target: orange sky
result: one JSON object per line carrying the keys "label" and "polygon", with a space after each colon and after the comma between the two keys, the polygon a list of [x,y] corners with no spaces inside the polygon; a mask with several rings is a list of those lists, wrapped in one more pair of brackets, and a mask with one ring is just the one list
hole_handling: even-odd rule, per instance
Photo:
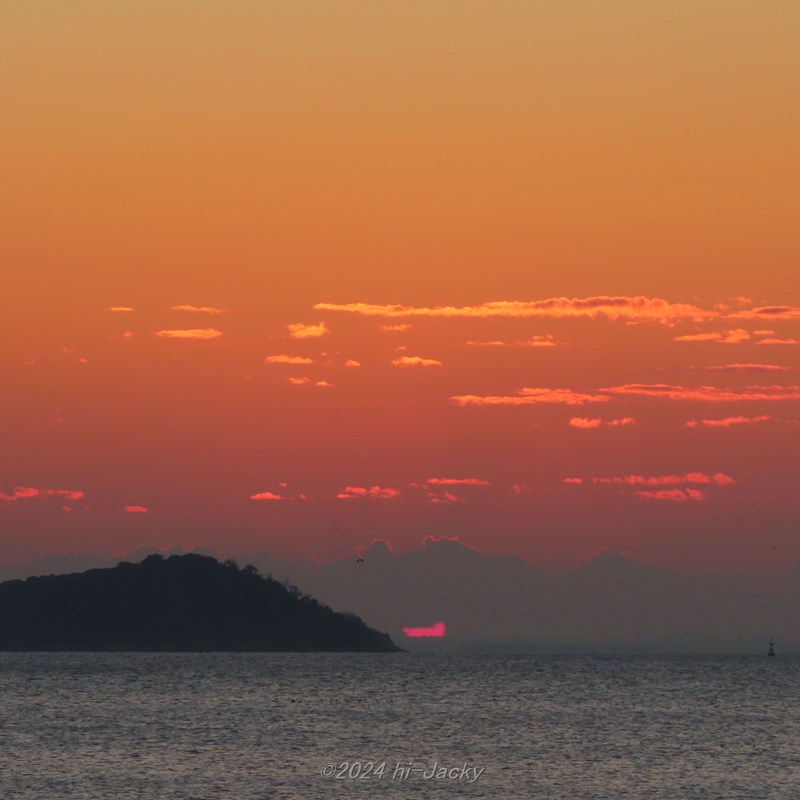
{"label": "orange sky", "polygon": [[427,533],[455,535],[489,552],[517,554],[559,568],[606,547],[689,569],[777,569],[799,562],[796,455],[800,433],[800,295],[798,230],[800,7],[794,0],[705,2],[338,2],[53,3],[30,0],[0,10],[0,67],[4,80],[0,253],[3,275],[0,351],[4,420],[0,465],[0,561],[63,550],[121,551],[137,545],[186,541],[233,552],[265,548],[284,555],[331,557],[382,536],[399,548],[416,546]]}

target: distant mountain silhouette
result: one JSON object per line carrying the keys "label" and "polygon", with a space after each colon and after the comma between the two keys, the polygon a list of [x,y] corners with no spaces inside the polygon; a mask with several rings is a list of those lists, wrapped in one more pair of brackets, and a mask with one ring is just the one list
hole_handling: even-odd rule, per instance
{"label": "distant mountain silhouette", "polygon": [[[329,607],[354,611],[370,626],[386,632],[408,649],[508,648],[553,652],[589,651],[594,652],[765,652],[768,634],[779,640],[781,653],[800,652],[800,632],[797,621],[800,593],[800,566],[781,575],[733,575],[720,572],[685,573],[668,566],[647,564],[613,551],[601,551],[583,563],[561,573],[548,572],[516,556],[498,556],[476,550],[455,538],[426,537],[419,548],[396,552],[380,539],[348,556],[325,563],[280,559],[263,550],[234,556],[240,564],[255,564],[262,572],[299,586]],[[88,553],[37,556],[25,563],[0,566],[0,580],[113,566],[109,556]],[[440,620],[446,623],[447,636],[435,639],[407,639],[403,627],[426,627]],[[179,544],[165,551],[150,547],[130,552],[127,559],[135,562],[155,552],[167,557],[187,552]]]}
{"label": "distant mountain silhouette", "polygon": [[279,651],[397,651],[389,635],[375,631],[354,614],[338,613],[297,589],[261,575],[251,566],[240,568],[232,561],[222,563],[209,556],[189,554],[168,556],[151,555],[138,564],[123,562],[114,567],[72,574],[37,577],[0,583],[0,650]]}
{"label": "distant mountain silhouette", "polygon": [[[365,563],[358,564],[353,556],[322,565],[314,575],[291,577],[315,596],[335,607],[354,609],[371,625],[387,631],[408,648],[530,648],[545,652],[571,652],[576,648],[592,652],[766,652],[768,633],[781,642],[781,652],[800,651],[797,616],[800,593],[800,570],[769,580],[743,576],[709,573],[684,574],[672,568],[642,563],[615,551],[602,551],[581,565],[559,574],[544,571],[514,556],[493,556],[469,547],[457,539],[426,537],[420,549],[395,552],[379,541],[361,553]],[[441,619],[448,630],[445,638],[405,640],[403,627],[428,626]]]}

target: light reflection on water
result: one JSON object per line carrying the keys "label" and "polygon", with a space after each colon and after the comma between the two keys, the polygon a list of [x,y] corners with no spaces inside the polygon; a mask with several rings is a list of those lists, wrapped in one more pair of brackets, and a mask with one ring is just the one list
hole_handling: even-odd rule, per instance
{"label": "light reflection on water", "polygon": [[[684,800],[691,798],[800,798],[800,659],[789,657],[626,657],[391,654],[46,654],[0,653],[0,797],[6,800],[70,797],[80,800],[147,798],[213,799],[425,797],[518,798],[664,798]],[[353,775],[375,763],[369,778],[323,778],[323,765],[362,762]],[[464,765],[485,770],[477,780],[427,777],[437,764],[462,775]],[[385,761],[383,777],[373,773]]]}

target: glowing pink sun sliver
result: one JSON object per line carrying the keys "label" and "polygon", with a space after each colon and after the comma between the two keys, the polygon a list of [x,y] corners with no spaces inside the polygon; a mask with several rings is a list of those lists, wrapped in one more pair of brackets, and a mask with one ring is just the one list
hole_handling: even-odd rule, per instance
{"label": "glowing pink sun sliver", "polygon": [[404,627],[402,630],[407,637],[414,638],[422,638],[429,637],[438,638],[446,636],[446,627],[444,622],[440,621],[428,627]]}

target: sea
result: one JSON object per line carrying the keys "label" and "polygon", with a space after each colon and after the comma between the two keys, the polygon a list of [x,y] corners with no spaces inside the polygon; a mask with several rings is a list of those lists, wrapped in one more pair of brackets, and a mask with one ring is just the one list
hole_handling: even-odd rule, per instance
{"label": "sea", "polygon": [[0,653],[0,799],[5,800],[133,800],[231,800],[364,798],[633,799],[689,800],[693,798],[788,800],[800,799],[800,656],[624,656],[395,653],[376,654],[130,653]]}

